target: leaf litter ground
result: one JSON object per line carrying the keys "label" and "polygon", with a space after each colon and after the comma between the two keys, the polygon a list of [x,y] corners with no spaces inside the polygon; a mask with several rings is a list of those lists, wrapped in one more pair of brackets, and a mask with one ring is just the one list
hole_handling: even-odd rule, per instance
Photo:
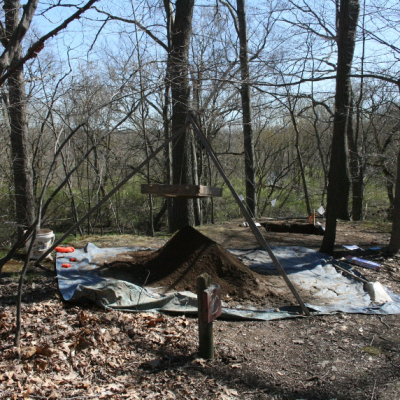
{"label": "leaf litter ground", "polygon": [[[175,317],[156,314],[135,314],[116,312],[106,312],[91,305],[68,305],[58,299],[56,280],[52,274],[34,270],[25,289],[23,309],[23,330],[20,350],[13,347],[17,279],[4,273],[0,280],[0,398],[119,399],[332,399],[397,399],[400,388],[400,316],[335,315],[270,322],[244,322],[214,321],[216,358],[212,361],[197,359],[197,319],[183,316]],[[224,247],[248,247],[252,239],[247,230],[234,223],[204,228],[203,232]],[[378,280],[399,294],[399,259],[375,253],[371,258],[382,263],[381,272],[362,270],[371,280]],[[268,233],[266,237],[270,244],[296,244],[314,246],[318,238],[275,234],[271,238]],[[381,242],[384,246],[388,233],[357,228],[359,243]],[[347,241],[348,226],[339,232],[338,243]],[[154,284],[166,277],[154,275]],[[176,278],[169,283],[176,284]]]}

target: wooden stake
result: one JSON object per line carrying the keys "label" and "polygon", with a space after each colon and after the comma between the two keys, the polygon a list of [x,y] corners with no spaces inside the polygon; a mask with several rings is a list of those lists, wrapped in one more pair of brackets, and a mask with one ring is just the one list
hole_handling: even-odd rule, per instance
{"label": "wooden stake", "polygon": [[204,314],[205,314],[203,302],[203,296],[204,290],[210,286],[211,282],[211,278],[206,272],[197,278],[197,288],[198,310],[199,341],[199,354],[201,358],[205,359],[214,360],[214,352],[213,329],[213,322],[209,323],[205,322]]}

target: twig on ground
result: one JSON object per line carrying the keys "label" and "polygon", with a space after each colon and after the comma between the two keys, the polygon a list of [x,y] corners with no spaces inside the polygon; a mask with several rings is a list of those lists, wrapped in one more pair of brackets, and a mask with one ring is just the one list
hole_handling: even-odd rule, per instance
{"label": "twig on ground", "polygon": [[33,264],[32,266],[43,270],[43,271],[48,272],[46,273],[53,272],[41,264]]}
{"label": "twig on ground", "polygon": [[379,316],[377,317],[380,319],[381,323],[385,325],[387,328],[388,329],[390,329],[390,326],[385,322],[384,322],[382,318],[384,318]]}
{"label": "twig on ground", "polygon": [[145,286],[150,275],[150,270],[148,270],[148,274],[142,286],[139,296],[138,301],[136,305],[136,311],[138,311],[137,306],[139,305],[141,296],[144,289],[144,285]]}
{"label": "twig on ground", "polygon": [[369,346],[372,346],[373,340],[374,342],[375,335],[376,334],[374,334],[371,341]]}
{"label": "twig on ground", "polygon": [[374,381],[373,392],[372,390],[371,400],[373,400],[375,396],[376,381],[376,378]]}

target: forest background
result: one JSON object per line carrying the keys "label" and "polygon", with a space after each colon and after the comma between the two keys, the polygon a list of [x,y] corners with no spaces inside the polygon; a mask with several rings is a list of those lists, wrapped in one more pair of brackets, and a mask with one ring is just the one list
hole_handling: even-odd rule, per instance
{"label": "forest background", "polygon": [[[239,194],[243,194],[251,212],[257,217],[308,216],[322,205],[329,210],[329,183],[334,194],[346,198],[344,210],[334,210],[334,218],[391,221],[395,214],[395,189],[399,134],[399,4],[395,1],[246,1],[155,1],[25,1],[4,0],[2,10],[0,71],[2,110],[0,124],[0,245],[15,243],[15,233],[31,226],[49,227],[56,231],[66,231],[103,199],[145,159],[180,127],[186,126],[183,116],[190,113],[210,142],[226,173]],[[174,211],[173,201],[140,194],[140,183],[191,183],[224,187],[223,181],[206,152],[190,129],[186,127],[183,141],[175,140],[75,229],[75,234],[110,233],[144,233],[179,228],[183,207],[192,209],[191,222],[195,225],[240,217],[239,208],[226,189],[223,198],[185,201]],[[339,125],[337,112],[341,50],[348,70],[341,78],[348,92],[343,111],[342,143],[336,144],[334,139]],[[335,146],[341,146],[345,155],[344,161]],[[354,37],[353,45],[339,39]],[[341,159],[344,171],[334,164]],[[330,207],[340,202],[334,196]]]}

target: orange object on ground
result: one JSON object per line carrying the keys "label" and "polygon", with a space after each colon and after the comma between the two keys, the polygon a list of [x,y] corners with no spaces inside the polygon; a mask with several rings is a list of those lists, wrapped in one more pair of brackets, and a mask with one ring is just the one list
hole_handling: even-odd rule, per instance
{"label": "orange object on ground", "polygon": [[64,263],[63,265],[62,263],[62,268],[70,268],[71,266],[72,265],[68,263]]}
{"label": "orange object on ground", "polygon": [[76,262],[79,260],[77,258],[73,257],[72,257],[68,260],[71,262]]}
{"label": "orange object on ground", "polygon": [[70,246],[68,247],[57,247],[54,249],[58,252],[63,253],[68,253],[73,252],[75,251],[74,247]]}

